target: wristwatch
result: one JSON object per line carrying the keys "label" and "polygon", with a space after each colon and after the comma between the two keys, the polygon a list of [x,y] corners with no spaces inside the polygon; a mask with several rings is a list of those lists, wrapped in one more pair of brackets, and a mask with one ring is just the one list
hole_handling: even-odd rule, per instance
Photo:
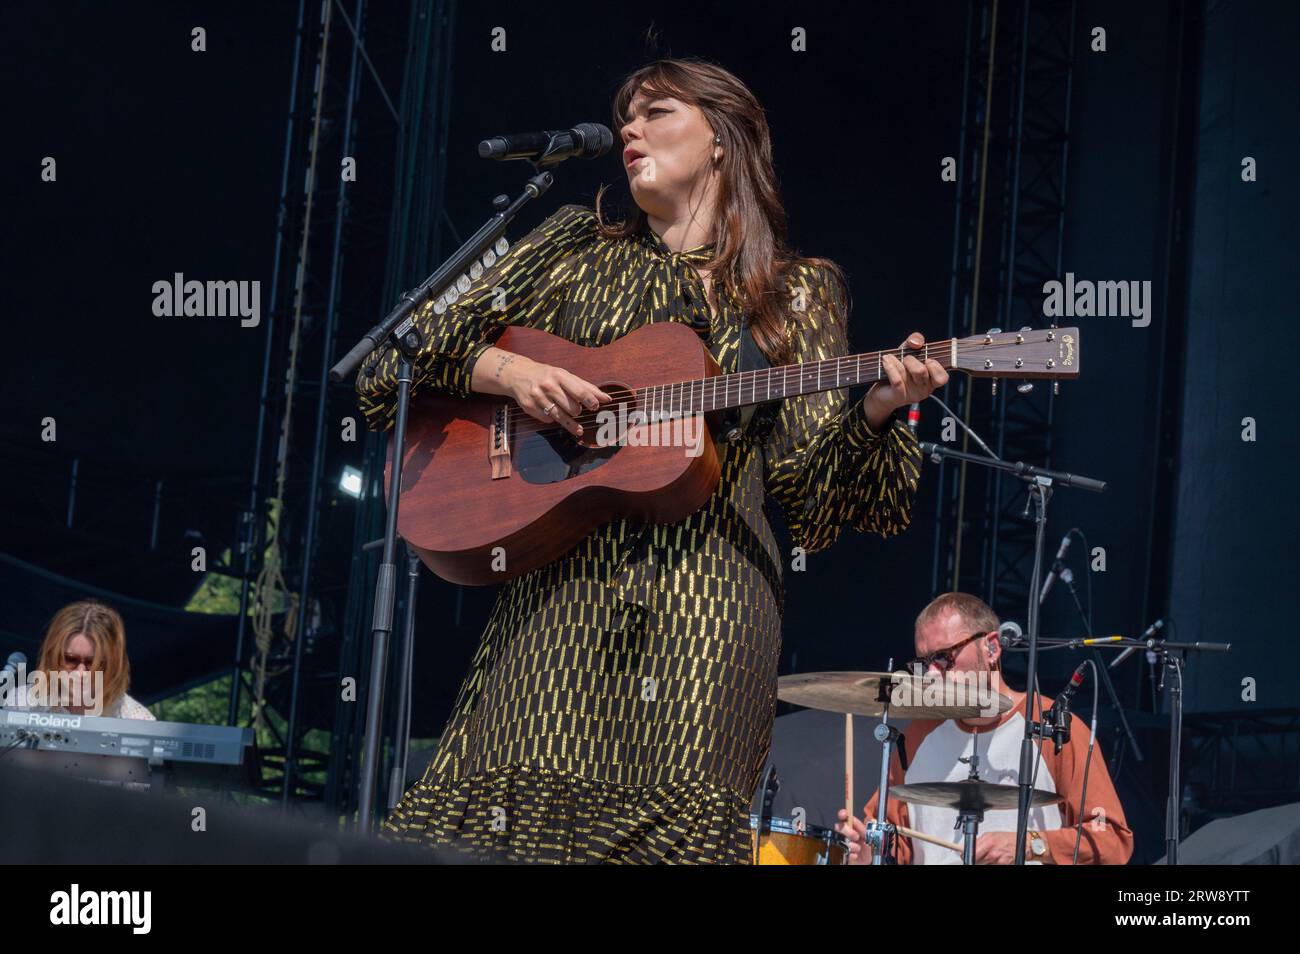
{"label": "wristwatch", "polygon": [[1035,859],[1042,859],[1047,853],[1047,845],[1041,834],[1035,831],[1030,831],[1028,834],[1030,856]]}

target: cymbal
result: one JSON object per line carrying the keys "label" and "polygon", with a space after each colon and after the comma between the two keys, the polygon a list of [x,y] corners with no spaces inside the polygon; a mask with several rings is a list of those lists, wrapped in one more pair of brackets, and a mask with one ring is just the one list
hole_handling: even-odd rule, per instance
{"label": "cymbal", "polygon": [[[978,812],[1003,809],[1017,810],[1019,803],[1019,786],[967,780],[955,782],[912,783],[890,786],[889,796],[905,802],[950,809],[960,812],[964,810]],[[1064,800],[1062,796],[1055,793],[1034,789],[1030,796],[1030,807],[1038,807],[1057,803]]]}
{"label": "cymbal", "polygon": [[878,717],[884,713],[887,698],[891,715],[909,719],[944,719],[990,717],[1011,710],[1012,702],[1004,693],[992,693],[979,697],[972,688],[942,677],[915,676],[904,672],[822,672],[786,675],[778,679],[778,699],[817,710]]}

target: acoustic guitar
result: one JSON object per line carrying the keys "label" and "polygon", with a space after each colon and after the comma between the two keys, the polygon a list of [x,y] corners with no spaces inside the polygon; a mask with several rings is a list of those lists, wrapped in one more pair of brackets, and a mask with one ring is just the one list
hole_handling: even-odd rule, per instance
{"label": "acoustic guitar", "polygon": [[[580,440],[558,425],[537,421],[507,397],[476,395],[464,400],[425,394],[411,400],[397,529],[432,571],[448,581],[469,585],[500,583],[537,568],[565,553],[601,524],[621,517],[674,524],[704,506],[718,484],[721,469],[713,437],[728,411],[797,395],[852,387],[885,379],[880,358],[886,353],[936,359],[943,367],[976,376],[1027,379],[1073,379],[1079,375],[1079,333],[1076,327],[995,333],[929,343],[921,349],[895,349],[724,375],[696,333],[683,323],[661,322],[642,327],[604,347],[586,348],[534,328],[507,328],[496,346],[569,371],[607,392],[614,401],[577,417],[584,430]],[[391,445],[384,483],[391,482]]]}

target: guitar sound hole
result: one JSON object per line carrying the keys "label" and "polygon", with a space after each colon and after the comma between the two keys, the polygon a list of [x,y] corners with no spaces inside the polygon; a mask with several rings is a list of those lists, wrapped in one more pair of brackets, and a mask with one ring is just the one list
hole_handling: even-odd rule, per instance
{"label": "guitar sound hole", "polygon": [[[533,428],[540,423],[531,418],[522,418],[524,426],[516,431],[514,441],[513,465],[516,472],[526,482],[534,484],[556,483],[576,477],[596,469],[611,459],[622,448],[617,444],[606,447],[594,446],[597,428],[589,416],[582,421],[584,428],[583,440],[579,441],[560,426]],[[609,383],[597,385],[607,393],[624,390],[623,385]]]}

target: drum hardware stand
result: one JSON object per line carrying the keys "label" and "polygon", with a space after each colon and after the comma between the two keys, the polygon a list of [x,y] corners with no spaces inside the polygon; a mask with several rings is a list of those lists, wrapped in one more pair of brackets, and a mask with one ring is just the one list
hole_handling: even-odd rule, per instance
{"label": "drum hardware stand", "polygon": [[[984,813],[982,808],[971,805],[964,805],[959,809],[957,826],[963,831],[963,865],[975,865],[975,850],[979,823],[982,822]],[[970,757],[959,757],[958,761],[968,765],[967,782],[979,782],[979,766],[980,758],[974,751]]]}
{"label": "drum hardware stand", "polygon": [[766,770],[761,781],[759,791],[759,809],[757,817],[757,822],[754,827],[755,832],[752,853],[752,864],[758,866],[762,839],[764,833],[770,831],[770,823],[774,798],[779,789],[781,784],[774,765],[769,765]]}
{"label": "drum hardware stand", "polygon": [[[903,736],[894,726],[889,725],[890,694],[887,685],[882,682],[879,689],[878,701],[884,703],[881,721],[874,730],[873,736],[882,746],[881,766],[879,787],[880,797],[877,807],[876,819],[865,823],[865,842],[872,847],[872,865],[896,864],[895,845],[896,827],[887,820],[890,758],[893,745],[899,743],[901,759]],[[886,671],[893,671],[893,661],[891,657]]]}
{"label": "drum hardware stand", "polygon": [[[398,355],[396,413],[391,450],[391,471],[383,547],[375,590],[371,635],[372,653],[366,700],[366,718],[356,825],[364,833],[374,830],[374,806],[382,732],[383,700],[398,581],[397,554],[397,519],[401,488],[408,409],[413,375],[413,363],[424,343],[413,317],[417,309],[448,289],[498,241],[524,205],[544,194],[555,181],[552,172],[534,162],[535,173],[513,200],[502,194],[493,199],[494,213],[457,251],[417,287],[402,294],[398,303],[382,321],[370,329],[329,372],[330,381],[337,384],[348,378],[384,341],[391,341]],[[402,653],[397,662],[398,670],[405,669],[410,654]],[[409,679],[409,672],[396,671],[399,686]]]}

